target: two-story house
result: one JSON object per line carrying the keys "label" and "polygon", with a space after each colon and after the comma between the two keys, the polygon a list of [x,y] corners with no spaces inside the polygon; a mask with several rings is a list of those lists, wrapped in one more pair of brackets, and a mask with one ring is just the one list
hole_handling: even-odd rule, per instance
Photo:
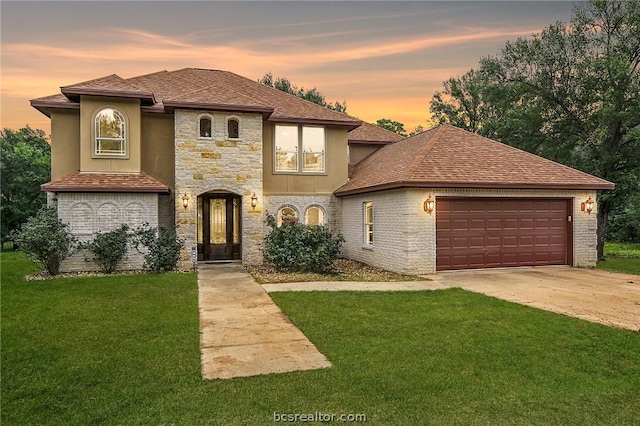
{"label": "two-story house", "polygon": [[[305,224],[329,224],[343,232],[346,238],[343,255],[400,272],[425,273],[458,268],[555,264],[593,266],[595,262],[596,221],[594,200],[598,189],[613,189],[613,184],[578,171],[447,125],[405,139],[385,130],[226,71],[189,68],[170,72],[166,71],[126,79],[113,75],[61,88],[60,94],[32,100],[31,105],[51,118],[52,181],[42,186],[61,218],[80,239],[90,239],[97,230],[107,231],[124,223],[134,228],[144,223],[166,226],[178,225],[178,233],[186,242],[180,265],[190,267],[191,261],[240,260],[246,264],[261,264],[265,214],[294,215]],[[79,252],[62,264],[65,270],[86,270],[95,267],[85,260],[86,253]],[[131,251],[120,268],[140,268],[141,256]]]}

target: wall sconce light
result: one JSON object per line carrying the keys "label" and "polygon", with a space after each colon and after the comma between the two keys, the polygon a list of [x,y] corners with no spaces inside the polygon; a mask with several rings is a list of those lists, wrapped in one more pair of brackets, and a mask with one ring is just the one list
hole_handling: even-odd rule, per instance
{"label": "wall sconce light", "polygon": [[185,193],[182,197],[182,203],[185,210],[186,211],[188,207],[189,201],[189,197],[186,192]]}
{"label": "wall sconce light", "polygon": [[254,212],[257,205],[257,201],[258,199],[255,193],[255,191],[251,197],[251,206]]}
{"label": "wall sconce light", "polygon": [[424,203],[423,207],[425,212],[429,213],[431,215],[434,210],[435,206],[435,200],[431,194],[430,194],[426,201]]}
{"label": "wall sconce light", "polygon": [[587,200],[581,203],[581,211],[589,214],[593,211],[595,204],[595,202],[591,196],[589,196]]}

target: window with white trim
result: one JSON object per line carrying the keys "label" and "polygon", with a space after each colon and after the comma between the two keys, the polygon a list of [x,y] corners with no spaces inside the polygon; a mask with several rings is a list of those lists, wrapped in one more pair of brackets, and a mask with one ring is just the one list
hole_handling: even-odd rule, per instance
{"label": "window with white trim", "polygon": [[305,224],[310,225],[324,225],[324,213],[323,209],[318,206],[311,206],[306,209],[305,215]]}
{"label": "window with white trim", "polygon": [[363,205],[363,213],[364,235],[364,245],[369,246],[373,246],[373,226],[374,222],[373,209],[373,202],[364,202]]}
{"label": "window with white trim", "polygon": [[113,108],[104,108],[97,113],[95,117],[95,145],[94,147],[96,155],[118,156],[126,156],[127,143],[126,138],[126,121],[124,115],[119,111]]}
{"label": "window with white trim", "polygon": [[290,206],[283,206],[278,210],[277,215],[277,226],[281,226],[284,221],[297,221],[298,217],[298,212],[294,207]]}
{"label": "window with white trim", "polygon": [[324,127],[288,125],[275,125],[274,158],[274,168],[275,172],[295,173],[299,172],[308,173],[321,173],[325,172],[325,154],[326,144]]}

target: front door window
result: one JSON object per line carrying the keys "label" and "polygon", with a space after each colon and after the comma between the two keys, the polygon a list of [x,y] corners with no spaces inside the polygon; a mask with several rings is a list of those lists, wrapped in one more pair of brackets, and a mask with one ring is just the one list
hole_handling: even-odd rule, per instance
{"label": "front door window", "polygon": [[231,194],[217,194],[204,194],[198,198],[198,260],[226,260],[241,259],[241,197]]}

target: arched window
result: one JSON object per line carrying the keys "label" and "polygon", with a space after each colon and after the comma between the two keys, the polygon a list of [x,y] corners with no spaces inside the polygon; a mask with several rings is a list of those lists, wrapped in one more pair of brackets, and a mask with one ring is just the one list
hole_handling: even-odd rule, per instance
{"label": "arched window", "polygon": [[95,155],[113,155],[122,156],[126,155],[126,123],[124,115],[114,108],[104,108],[97,113],[95,119]]}
{"label": "arched window", "polygon": [[211,138],[212,136],[212,121],[211,117],[207,116],[203,116],[199,118],[199,137],[202,138]]}
{"label": "arched window", "polygon": [[229,118],[227,122],[228,139],[238,139],[239,137],[239,120],[235,118]]}
{"label": "arched window", "polygon": [[310,225],[324,225],[324,213],[323,209],[318,206],[310,206],[305,213],[305,224]]}
{"label": "arched window", "polygon": [[278,210],[277,215],[277,224],[278,226],[282,225],[283,221],[289,221],[293,220],[298,221],[298,213],[296,209],[291,206],[283,206]]}

